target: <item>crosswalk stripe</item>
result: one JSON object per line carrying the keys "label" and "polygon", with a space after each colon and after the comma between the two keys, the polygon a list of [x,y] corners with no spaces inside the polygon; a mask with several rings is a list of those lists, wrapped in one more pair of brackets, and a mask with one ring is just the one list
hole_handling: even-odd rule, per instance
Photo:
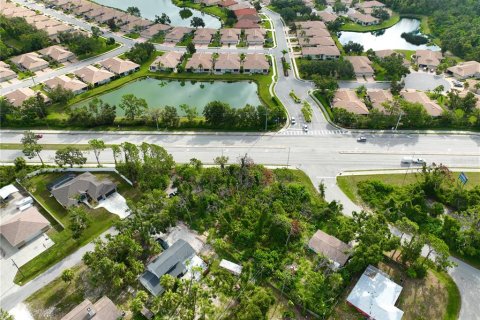
{"label": "crosswalk stripe", "polygon": [[294,136],[301,135],[320,135],[324,136],[329,135],[337,135],[348,134],[348,131],[340,130],[339,129],[335,130],[310,130],[307,132],[302,131],[304,130],[294,129],[290,129],[279,133],[279,134],[284,135]]}

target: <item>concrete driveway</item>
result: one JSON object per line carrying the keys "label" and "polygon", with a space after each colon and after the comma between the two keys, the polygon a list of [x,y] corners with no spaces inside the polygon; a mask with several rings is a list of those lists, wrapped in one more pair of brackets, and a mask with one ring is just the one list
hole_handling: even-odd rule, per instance
{"label": "concrete driveway", "polygon": [[95,209],[100,208],[104,208],[108,211],[119,216],[122,219],[126,218],[130,214],[130,210],[128,206],[127,207],[126,199],[121,195],[117,192],[108,197],[104,200],[101,200],[97,206],[96,205]]}

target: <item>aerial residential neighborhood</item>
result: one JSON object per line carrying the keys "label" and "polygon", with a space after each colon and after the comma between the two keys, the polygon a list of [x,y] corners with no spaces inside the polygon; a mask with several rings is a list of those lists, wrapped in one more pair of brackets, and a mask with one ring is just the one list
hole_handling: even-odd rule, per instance
{"label": "aerial residential neighborhood", "polygon": [[0,0],[0,316],[0,320],[148,319],[329,320],[367,319],[382,320],[439,319],[480,320],[480,223],[480,8],[475,1],[309,0]]}

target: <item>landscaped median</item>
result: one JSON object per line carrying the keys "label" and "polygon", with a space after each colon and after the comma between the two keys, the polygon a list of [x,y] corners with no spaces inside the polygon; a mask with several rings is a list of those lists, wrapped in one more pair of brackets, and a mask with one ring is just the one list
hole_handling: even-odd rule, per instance
{"label": "landscaped median", "polygon": [[[48,184],[65,175],[67,173],[49,173],[41,174],[26,180],[25,186],[41,204],[54,218],[62,223],[64,227],[55,224],[46,234],[56,243],[54,245],[21,267],[14,280],[16,284],[23,285],[44,272],[49,268],[91,241],[110,228],[115,222],[119,220],[118,216],[109,212],[103,208],[93,209],[86,209],[88,218],[90,222],[79,238],[75,240],[72,235],[72,230],[69,229],[71,222],[68,211],[55,199],[47,189]],[[118,192],[127,199],[136,200],[140,195],[138,189],[133,188],[128,184],[117,174],[109,172],[107,173],[94,173],[98,179],[107,178],[114,182],[117,186]]]}

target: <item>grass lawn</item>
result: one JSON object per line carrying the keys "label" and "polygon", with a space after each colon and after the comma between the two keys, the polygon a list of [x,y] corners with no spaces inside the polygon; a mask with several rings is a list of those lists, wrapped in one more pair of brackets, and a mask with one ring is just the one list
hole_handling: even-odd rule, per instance
{"label": "grass lawn", "polygon": [[268,30],[273,28],[272,27],[272,26],[269,20],[263,20],[262,23],[263,28]]}
{"label": "grass lawn", "polygon": [[365,32],[367,32],[376,31],[389,28],[396,24],[400,21],[400,15],[395,13],[394,13],[391,18],[381,23],[382,24],[367,26],[363,26],[353,22],[347,23],[343,25],[340,29],[342,31]]}
{"label": "grass lawn", "polygon": [[[404,184],[416,183],[421,176],[415,173],[404,174],[400,173],[393,173],[395,174],[365,175],[355,175],[337,176],[337,183],[340,188],[347,196],[352,201],[357,204],[361,204],[361,200],[358,194],[357,184],[362,181],[369,180],[379,180],[385,183],[400,186]],[[471,189],[477,185],[480,185],[480,172],[465,172],[469,180],[464,188]],[[453,172],[452,175],[455,179],[458,177],[459,172]]]}
{"label": "grass lawn", "polygon": [[[87,208],[87,212],[90,219],[90,224],[78,240],[73,240],[71,231],[68,229],[69,223],[68,211],[59,204],[46,188],[47,184],[66,174],[64,173],[48,173],[31,178],[31,191],[38,201],[52,213],[56,219],[64,225],[64,229],[59,226],[48,231],[48,234],[55,243],[53,246],[21,267],[22,274],[18,273],[13,281],[17,284],[22,285],[39,275],[50,267],[97,237],[109,228],[119,219],[117,215],[112,214],[102,208],[94,210]],[[123,195],[126,199],[137,199],[140,195],[138,190],[129,186],[121,177],[113,173],[97,173],[95,174],[99,179],[108,178],[117,184],[118,192]]]}
{"label": "grass lawn", "polygon": [[138,39],[140,37],[140,33],[136,32],[131,33],[125,34],[125,37],[133,39]]}
{"label": "grass lawn", "polygon": [[172,3],[179,7],[185,7],[195,9],[216,17],[221,20],[222,24],[226,24],[225,23],[227,19],[227,14],[226,9],[224,9],[218,6],[203,6],[202,4],[191,1],[172,0]]}
{"label": "grass lawn", "polygon": [[413,50],[406,50],[396,49],[395,51],[404,55],[406,60],[411,61],[413,53],[414,55],[415,53],[415,51]]}
{"label": "grass lawn", "polygon": [[[435,271],[429,270],[425,279],[412,279],[407,277],[405,271],[398,264],[385,258],[386,262],[379,263],[379,269],[387,273],[393,281],[401,285],[403,289],[396,304],[398,308],[404,311],[403,320],[432,319],[444,320],[457,319],[460,308],[461,301],[458,289],[452,279],[445,273],[439,273]],[[345,290],[344,295],[340,297],[339,302],[330,318],[332,320],[343,320],[364,319],[366,318],[346,302],[346,298],[358,280],[358,276],[352,280],[350,287]]]}
{"label": "grass lawn", "polygon": [[115,43],[111,45],[107,45],[106,43],[106,39],[102,37],[100,37],[98,38],[102,41],[102,45],[101,45],[99,50],[90,53],[77,56],[78,60],[83,60],[99,55],[117,48],[121,45],[120,43],[116,42]]}

